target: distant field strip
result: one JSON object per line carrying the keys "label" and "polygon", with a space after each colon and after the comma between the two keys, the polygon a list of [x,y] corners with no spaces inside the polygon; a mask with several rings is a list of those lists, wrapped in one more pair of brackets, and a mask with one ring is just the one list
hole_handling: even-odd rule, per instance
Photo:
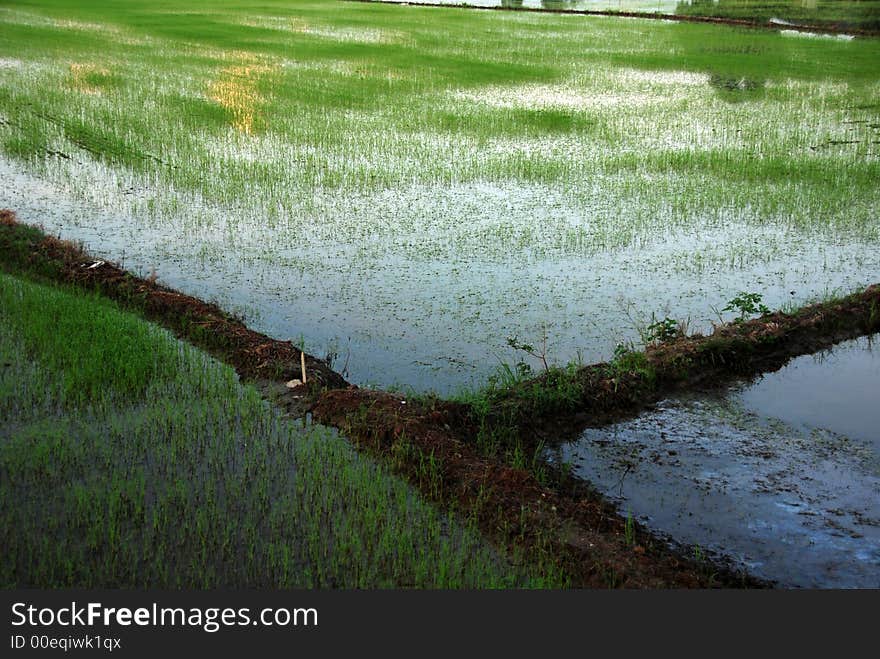
{"label": "distant field strip", "polygon": [[835,31],[847,29],[875,32],[880,28],[880,2],[876,0],[346,0],[353,2],[374,2],[426,6],[510,10],[531,12],[564,13],[654,18],[662,20],[712,20],[747,23],[755,26],[792,25],[802,29],[817,27]]}

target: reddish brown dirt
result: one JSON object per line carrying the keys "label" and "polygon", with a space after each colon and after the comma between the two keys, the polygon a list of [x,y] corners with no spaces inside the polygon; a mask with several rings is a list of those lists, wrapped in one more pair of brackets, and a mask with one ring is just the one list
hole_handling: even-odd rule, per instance
{"label": "reddish brown dirt", "polygon": [[[16,222],[14,212],[0,209],[0,226],[17,235],[18,241],[13,243],[13,236],[5,235],[4,257],[7,267],[34,272],[49,272],[53,280],[73,284],[102,294],[136,308],[148,318],[158,322],[231,364],[244,378],[286,381],[302,379],[301,352],[289,341],[280,341],[250,329],[239,319],[225,312],[217,306],[163,286],[153,279],[136,277],[115,264],[97,259],[86,254],[79,245],[37,232]],[[343,377],[331,370],[324,361],[305,354],[307,387],[300,387],[298,391],[349,386]]]}

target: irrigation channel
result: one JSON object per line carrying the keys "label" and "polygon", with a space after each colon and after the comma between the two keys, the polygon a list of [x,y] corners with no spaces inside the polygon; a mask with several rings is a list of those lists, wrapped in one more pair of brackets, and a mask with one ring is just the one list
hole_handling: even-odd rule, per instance
{"label": "irrigation channel", "polygon": [[593,483],[625,513],[699,551],[725,554],[755,575],[776,580],[782,585],[825,588],[880,587],[880,347],[876,335],[845,342],[828,351],[796,358],[780,370],[734,386],[722,393],[664,400],[653,410],[633,420],[585,431],[579,438],[547,453],[551,460],[569,462],[575,473]]}
{"label": "irrigation channel", "polygon": [[[880,354],[872,337],[862,337],[817,355],[798,357],[779,371],[723,390],[666,399],[636,418],[585,430],[578,438],[549,446],[544,456],[551,464],[567,466],[571,473],[592,483],[605,497],[618,504],[619,512],[700,559],[705,556],[781,586],[810,587],[880,587],[880,454]],[[2,193],[2,207],[18,201],[25,221],[40,222],[48,232],[89,243],[94,252],[120,260],[135,261],[130,245],[96,242],[105,234],[101,228],[111,214],[65,197],[61,191],[15,169],[7,162],[3,163],[5,178],[13,184]],[[182,261],[168,283],[209,298],[222,298],[229,293],[215,286],[225,278],[199,278]],[[151,258],[145,249],[137,253],[142,271]],[[165,265],[163,273],[174,272]]]}

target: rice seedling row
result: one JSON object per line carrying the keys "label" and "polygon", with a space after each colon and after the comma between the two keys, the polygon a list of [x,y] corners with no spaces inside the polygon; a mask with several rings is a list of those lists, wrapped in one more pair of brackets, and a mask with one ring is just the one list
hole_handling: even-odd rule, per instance
{"label": "rice seedling row", "polygon": [[176,588],[257,587],[493,587],[545,583],[538,574],[510,564],[465,523],[424,503],[412,489],[355,451],[344,439],[325,427],[294,424],[267,405],[252,387],[242,385],[232,370],[95,295],[32,283],[2,274],[0,280],[0,541],[4,547],[0,576],[3,587],[153,587]]}

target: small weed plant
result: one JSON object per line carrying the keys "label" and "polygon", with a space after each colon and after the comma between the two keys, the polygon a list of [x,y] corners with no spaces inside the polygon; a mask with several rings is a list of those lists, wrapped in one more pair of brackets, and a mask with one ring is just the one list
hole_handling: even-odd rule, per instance
{"label": "small weed plant", "polygon": [[742,322],[752,315],[759,314],[763,316],[772,312],[762,301],[762,295],[754,292],[740,292],[735,297],[728,301],[727,305],[722,311],[738,312],[739,316],[735,320],[735,322]]}

